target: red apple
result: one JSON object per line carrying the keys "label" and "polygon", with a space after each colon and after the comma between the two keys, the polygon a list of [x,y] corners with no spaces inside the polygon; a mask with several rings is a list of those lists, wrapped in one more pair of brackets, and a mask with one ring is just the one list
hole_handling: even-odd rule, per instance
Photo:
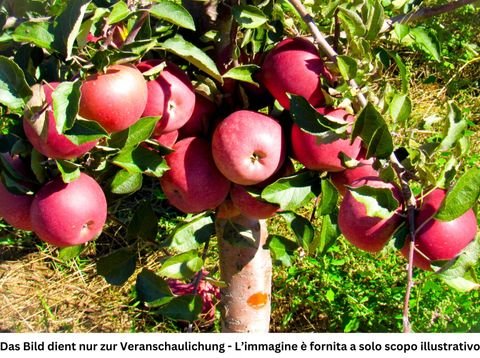
{"label": "red apple", "polygon": [[263,84],[285,109],[290,109],[290,100],[286,94],[289,93],[301,96],[308,100],[311,105],[316,106],[321,106],[324,102],[324,97],[321,87],[321,76],[331,79],[331,75],[326,68],[323,61],[320,57],[316,48],[311,42],[303,38],[289,38],[279,43],[267,54],[261,67],[260,80]]}
{"label": "red apple", "polygon": [[179,129],[179,134],[180,138],[184,138],[193,136],[200,137],[207,137],[209,132],[211,117],[214,113],[216,109],[216,107],[214,103],[203,96],[196,93],[195,106],[192,114],[185,124]]}
{"label": "red apple", "polygon": [[212,141],[212,151],[215,162],[220,171],[232,182],[243,185],[252,185],[257,184],[265,180],[275,173],[283,164],[285,157],[285,143],[280,124],[272,118],[256,112],[245,110],[241,110],[233,113],[219,123],[213,134]]}
{"label": "red apple", "polygon": [[[33,195],[12,194],[4,185],[0,180],[0,218],[2,218],[10,225],[18,229],[31,231],[32,229],[30,217],[30,209],[33,198]],[[26,174],[26,169],[21,159],[17,156],[12,157],[6,153],[0,153],[0,155],[8,161],[12,166],[16,170],[20,173]]]}
{"label": "red apple", "polygon": [[214,209],[224,201],[228,194],[230,187],[230,183],[220,172],[216,167],[211,154],[209,142],[202,138],[191,137],[178,141],[173,147],[174,152],[165,156],[166,161],[170,168],[160,179],[161,186],[164,193],[171,205],[186,213],[195,213],[204,211],[210,209]]}
{"label": "red apple", "polygon": [[[414,260],[414,265],[425,270],[431,270],[431,261],[450,260],[456,257],[475,237],[477,230],[477,221],[473,209],[469,209],[466,213],[455,219],[450,221],[441,221],[433,217],[439,209],[446,195],[446,191],[442,189],[435,189],[424,197],[415,220],[416,230]],[[408,245],[407,243],[401,251],[404,256],[408,257]],[[410,242],[408,237],[406,243]]]}
{"label": "red apple", "polygon": [[[195,104],[195,94],[191,83],[186,73],[170,62],[160,73],[155,79],[147,82],[148,92],[148,100],[142,115],[143,117],[150,116],[162,116],[156,127],[155,134],[159,134],[176,130],[183,126],[192,115]],[[162,60],[147,60],[136,65],[141,72],[145,72],[162,63]]]}
{"label": "red apple", "polygon": [[[391,237],[403,220],[401,216],[396,212],[387,218],[373,217],[368,215],[365,205],[357,200],[352,194],[352,192],[348,190],[345,195],[340,206],[338,218],[338,224],[341,231],[345,238],[354,245],[362,249],[373,253],[381,250]],[[369,186],[375,188],[386,188],[392,191],[395,198],[401,203],[401,191],[392,184],[383,181],[377,178],[364,178],[356,181],[351,184],[352,187]],[[400,203],[398,209],[400,211]]]}
{"label": "red apple", "polygon": [[[343,139],[336,137],[324,139],[306,132],[301,129],[298,125],[294,124],[291,131],[291,144],[294,157],[307,168],[312,170],[333,172],[345,170],[346,169],[342,164],[339,154],[342,152],[351,158],[356,158],[361,150],[361,140],[357,137],[351,145],[349,138]],[[334,117],[349,122],[354,122],[354,117],[342,109],[319,108],[317,110],[320,114]]]}
{"label": "red apple", "polygon": [[178,130],[175,130],[170,132],[159,134],[161,135],[154,135],[153,134],[152,139],[156,140],[159,144],[165,147],[170,148],[175,144],[178,138],[179,134]]}
{"label": "red apple", "polygon": [[241,213],[239,209],[234,205],[230,197],[227,197],[216,209],[216,218],[223,219],[230,219],[239,216]]}
{"label": "red apple", "polygon": [[233,203],[240,211],[243,215],[254,218],[259,219],[265,219],[274,216],[278,211],[280,207],[278,205],[271,203],[265,201],[260,198],[255,197],[248,191],[246,187],[237,184],[233,184],[230,192],[230,196]]}
{"label": "red apple", "polygon": [[78,179],[65,185],[60,176],[44,185],[35,196],[30,210],[33,231],[37,234],[40,239],[55,246],[64,247],[82,244],[96,238],[101,233],[107,217],[107,202],[101,187],[94,179],[83,172]]}
{"label": "red apple", "polygon": [[23,119],[23,126],[26,137],[36,150],[47,157],[54,159],[74,159],[81,156],[91,150],[97,143],[97,141],[93,141],[78,145],[73,143],[63,134],[59,134],[56,128],[56,123],[52,106],[52,94],[54,90],[59,84],[58,82],[53,82],[42,86],[45,96],[46,102],[49,106],[46,112],[47,130],[45,135],[40,136],[33,127],[30,119],[26,118]]}
{"label": "red apple", "polygon": [[81,89],[81,96],[79,114],[86,119],[96,121],[108,132],[116,132],[121,131],[129,127],[138,121],[141,117],[147,102],[148,91],[146,81],[140,71],[136,67],[125,65],[112,65],[106,69],[105,73],[100,73],[89,76],[83,83]]}

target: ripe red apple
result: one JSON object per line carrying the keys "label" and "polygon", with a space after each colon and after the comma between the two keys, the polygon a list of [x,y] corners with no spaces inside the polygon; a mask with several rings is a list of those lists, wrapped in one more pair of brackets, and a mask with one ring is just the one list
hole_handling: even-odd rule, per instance
{"label": "ripe red apple", "polygon": [[94,179],[83,172],[78,179],[65,185],[60,176],[44,185],[35,195],[30,211],[33,230],[38,236],[42,240],[55,246],[64,247],[82,244],[96,238],[101,233],[106,220],[107,212],[107,202],[102,189]]}
{"label": "ripe red apple", "polygon": [[179,129],[179,137],[184,138],[193,136],[198,137],[207,137],[210,127],[211,117],[215,111],[216,107],[214,103],[203,96],[198,94],[196,94],[195,104],[194,109],[192,114],[185,124]]}
{"label": "ripe red apple", "polygon": [[146,81],[140,71],[136,67],[125,65],[112,65],[106,69],[105,73],[100,73],[89,76],[83,83],[81,89],[81,96],[79,114],[86,119],[96,121],[108,132],[116,132],[121,131],[131,126],[140,119],[145,108],[147,101],[148,91]]}
{"label": "ripe red apple", "polygon": [[237,184],[233,184],[230,192],[230,196],[233,203],[240,211],[243,215],[254,218],[259,219],[265,219],[274,216],[278,211],[280,207],[276,204],[270,203],[265,201],[260,198],[256,198],[248,191],[246,187]]}
{"label": "ripe red apple", "polygon": [[230,197],[227,197],[216,209],[216,218],[223,219],[230,219],[238,216],[242,214],[241,213],[239,209],[234,205]]}
{"label": "ripe red apple", "polygon": [[[336,137],[324,139],[304,131],[296,124],[293,124],[291,132],[291,144],[294,157],[307,168],[312,170],[333,172],[345,170],[339,157],[340,152],[342,152],[351,158],[356,158],[361,150],[361,140],[357,137],[351,145],[349,138],[343,139]],[[334,117],[348,122],[352,122],[356,119],[351,115],[342,109],[319,108],[317,110],[320,114]]]}
{"label": "ripe red apple", "polygon": [[261,71],[259,77],[262,83],[287,111],[290,107],[290,102],[287,93],[303,96],[312,106],[321,106],[324,102],[324,97],[321,87],[321,76],[331,79],[331,75],[326,68],[323,61],[320,57],[316,48],[311,42],[303,38],[289,38],[279,43],[267,54],[261,67]]}
{"label": "ripe red apple", "polygon": [[202,138],[191,137],[178,141],[173,147],[174,152],[165,156],[166,161],[170,168],[160,179],[160,183],[164,193],[171,205],[186,213],[195,213],[204,211],[210,209],[214,209],[224,201],[228,194],[230,187],[230,183],[220,172],[215,165],[211,154],[209,142]]}
{"label": "ripe red apple", "polygon": [[[176,130],[183,126],[192,115],[195,104],[195,94],[191,83],[186,73],[170,62],[155,79],[147,82],[148,92],[148,100],[142,115],[143,117],[150,116],[162,116],[156,127],[155,134],[159,134]],[[141,72],[145,72],[162,63],[162,60],[147,60],[136,65]]]}
{"label": "ripe red apple", "polygon": [[220,171],[232,182],[243,185],[252,185],[257,184],[265,180],[275,173],[283,164],[285,157],[285,143],[280,124],[272,118],[256,112],[245,110],[241,110],[233,113],[219,123],[213,134],[212,141],[212,151],[215,162]]}
{"label": "ripe red apple", "polygon": [[[30,209],[33,198],[33,195],[24,195],[11,193],[0,180],[0,218],[2,218],[10,225],[18,229],[31,231],[32,229],[30,217]],[[0,155],[10,163],[14,169],[23,174],[25,174],[26,169],[22,161],[18,156],[12,157],[6,153],[0,153]]]}
{"label": "ripe red apple", "polygon": [[[345,238],[354,245],[362,249],[373,253],[381,250],[391,237],[400,224],[403,219],[397,212],[387,218],[373,217],[368,215],[365,205],[357,200],[349,189],[345,195],[340,206],[338,218],[338,224],[341,231]],[[385,182],[377,178],[364,178],[356,181],[351,184],[352,187],[369,186],[375,188],[386,188],[392,191],[395,198],[401,203],[401,195],[400,190],[393,185]]]}
{"label": "ripe red apple", "polygon": [[46,111],[47,131],[45,135],[40,136],[33,127],[29,118],[23,118],[23,126],[26,137],[36,150],[47,157],[54,159],[74,159],[81,156],[91,150],[97,143],[97,141],[93,141],[78,145],[73,143],[63,134],[59,134],[56,128],[56,123],[52,106],[52,94],[54,90],[59,84],[58,82],[53,82],[48,84],[44,84],[42,87],[45,94],[45,98],[46,102],[49,106]]}
{"label": "ripe red apple", "polygon": [[153,134],[152,139],[156,140],[159,144],[165,147],[170,148],[175,144],[179,136],[179,134],[178,130],[175,130],[170,132],[159,134],[161,135],[157,135]]}
{"label": "ripe red apple", "polygon": [[[450,221],[441,221],[433,217],[441,206],[447,192],[442,189],[435,189],[424,197],[415,220],[416,229],[415,248],[420,252],[414,251],[414,265],[425,270],[431,270],[430,262],[440,260],[450,260],[456,257],[475,237],[477,230],[477,221],[473,209],[469,209],[466,213],[455,219]],[[400,250],[404,256],[408,258],[408,243]],[[410,242],[408,237],[406,243]]]}

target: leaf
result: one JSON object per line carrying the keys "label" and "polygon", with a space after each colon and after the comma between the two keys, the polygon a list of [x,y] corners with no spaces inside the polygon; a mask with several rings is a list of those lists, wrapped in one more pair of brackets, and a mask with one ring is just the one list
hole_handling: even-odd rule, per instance
{"label": "leaf", "polygon": [[360,136],[367,148],[366,158],[376,157],[381,159],[384,158],[388,158],[393,151],[393,141],[387,125],[381,114],[377,110],[371,103],[367,103],[358,116],[352,132],[352,140],[358,136]]}
{"label": "leaf", "polygon": [[28,97],[32,95],[32,91],[26,81],[24,73],[20,67],[13,61],[4,56],[0,56],[0,103],[6,106],[12,110],[21,110],[25,105]]}
{"label": "leaf", "polygon": [[223,78],[229,78],[244,82],[250,83],[255,85],[258,87],[259,85],[253,78],[254,73],[259,70],[260,67],[258,65],[251,64],[247,65],[242,65],[234,67],[229,70],[224,74],[223,73]]}
{"label": "leaf", "polygon": [[322,196],[319,209],[319,214],[323,216],[328,215],[332,213],[337,211],[338,192],[333,184],[328,180],[322,180],[321,184]]}
{"label": "leaf", "polygon": [[192,17],[188,11],[181,5],[172,1],[164,0],[157,1],[156,0],[157,4],[152,6],[149,11],[151,15],[159,19],[167,21],[175,25],[194,31],[196,30],[194,21]]}
{"label": "leaf", "polygon": [[123,152],[114,158],[113,163],[123,168],[132,173],[144,173],[144,174],[156,177],[160,177],[169,169],[164,159],[158,154],[146,148],[140,146],[132,150]]}
{"label": "leaf", "polygon": [[351,57],[344,55],[340,55],[338,56],[337,57],[337,64],[340,72],[342,76],[345,80],[349,80],[354,79],[357,73],[358,67],[356,60]]}
{"label": "leaf", "polygon": [[74,123],[73,127],[65,132],[64,134],[73,144],[80,145],[90,142],[96,141],[106,137],[108,137],[108,133],[98,123],[94,121],[83,120],[77,119]]}
{"label": "leaf", "polygon": [[128,226],[127,231],[126,238],[132,240],[137,239],[141,239],[147,241],[155,241],[158,231],[158,218],[153,209],[149,201],[142,201],[138,206]]}
{"label": "leaf", "polygon": [[456,219],[462,215],[475,205],[479,199],[480,195],[480,168],[471,168],[461,176],[455,186],[447,194],[440,208],[435,216],[438,219],[444,221],[450,221]]}
{"label": "leaf", "polygon": [[268,18],[261,9],[255,6],[251,5],[238,5],[233,7],[232,12],[233,16],[235,20],[241,27],[249,29],[257,28],[261,26],[267,22]]}
{"label": "leaf", "polygon": [[143,182],[143,175],[140,173],[131,173],[121,168],[115,175],[110,185],[110,191],[115,194],[124,195],[133,193],[141,189]]}
{"label": "leaf", "polygon": [[63,182],[66,183],[70,183],[76,180],[80,177],[81,172],[80,169],[80,165],[74,163],[70,161],[64,160],[56,160],[56,164],[61,174]]}
{"label": "leaf", "polygon": [[383,26],[385,17],[384,9],[380,1],[376,0],[367,1],[366,5],[368,10],[366,27],[367,29],[365,36],[366,39],[372,41],[376,39],[379,33]]}
{"label": "leaf", "polygon": [[366,28],[360,16],[356,12],[342,7],[338,7],[339,12],[338,16],[343,26],[348,32],[351,36],[362,36],[366,33]]}
{"label": "leaf", "polygon": [[278,213],[280,216],[284,218],[287,223],[289,227],[295,235],[299,246],[303,247],[306,251],[309,251],[310,245],[314,239],[315,231],[311,223],[305,218],[291,211]]}
{"label": "leaf", "polygon": [[77,245],[73,246],[65,247],[59,249],[58,258],[62,261],[66,262],[71,260],[79,256],[83,250],[84,249],[84,245]]}
{"label": "leaf", "polygon": [[81,81],[70,82],[64,81],[56,87],[52,94],[52,102],[57,132],[62,135],[67,130],[72,128],[76,119],[79,109]]}
{"label": "leaf", "polygon": [[452,102],[448,102],[448,107],[449,111],[446,120],[446,124],[443,131],[444,137],[439,147],[440,151],[447,151],[454,146],[459,139],[463,137],[465,129],[468,127],[468,124],[457,105]]}
{"label": "leaf", "polygon": [[171,238],[169,247],[183,252],[199,248],[200,243],[206,242],[209,238],[215,234],[215,226],[211,215],[207,214],[203,214],[190,221],[182,223],[176,227]]}
{"label": "leaf", "polygon": [[279,263],[285,266],[292,266],[292,257],[294,253],[298,248],[298,243],[287,238],[279,235],[269,235],[265,248],[268,248],[270,250],[274,263]]}
{"label": "leaf", "polygon": [[341,234],[340,230],[337,224],[336,214],[331,214],[322,216],[322,224],[321,228],[320,233],[317,233],[315,239],[310,248],[311,252],[315,251],[320,255],[325,254],[330,247],[334,244],[336,240]]}
{"label": "leaf", "polygon": [[438,40],[434,35],[430,33],[425,29],[421,27],[417,27],[410,30],[410,34],[414,39],[416,44],[427,53],[431,55],[437,62],[441,62],[441,55],[440,44]]}
{"label": "leaf", "polygon": [[477,265],[480,254],[480,235],[477,234],[476,238],[471,242],[453,262],[447,264],[448,268],[445,270],[441,269],[438,274],[439,274],[443,281],[458,291],[465,292],[480,288],[480,284],[475,273],[475,266]]}
{"label": "leaf", "polygon": [[203,260],[198,256],[198,252],[196,250],[192,250],[171,257],[164,261],[158,273],[159,275],[174,279],[187,280],[191,279],[196,273],[202,269],[203,264]]}
{"label": "leaf", "polygon": [[366,185],[358,187],[348,187],[355,200],[364,205],[366,210],[367,216],[386,219],[392,216],[399,206],[399,202],[395,198],[391,190],[387,188],[376,188]]}
{"label": "leaf", "polygon": [[181,295],[183,296],[176,297],[171,300],[166,304],[160,307],[159,311],[157,312],[169,318],[175,320],[183,321],[187,321],[191,322],[196,320],[200,314],[202,310],[202,298],[198,295]]}
{"label": "leaf", "polygon": [[132,274],[134,273],[136,265],[136,254],[134,251],[127,248],[123,248],[99,259],[96,265],[98,274],[104,277],[106,281],[110,284],[119,286],[125,283]]}
{"label": "leaf", "polygon": [[54,35],[50,32],[51,28],[51,24],[48,22],[24,22],[18,26],[15,30],[12,35],[14,41],[21,43],[23,42],[30,43],[44,49],[48,51],[52,51],[52,46],[54,39]]}
{"label": "leaf", "polygon": [[222,78],[214,61],[203,51],[191,43],[187,41],[181,36],[177,34],[164,42],[160,44],[160,47],[170,52],[183,58],[218,81],[222,83]]}
{"label": "leaf", "polygon": [[390,103],[389,110],[391,116],[394,121],[400,123],[405,123],[408,119],[410,115],[412,108],[412,104],[410,99],[407,94],[395,94]]}
{"label": "leaf", "polygon": [[254,229],[246,227],[238,223],[232,222],[231,220],[227,220],[224,227],[223,232],[222,239],[224,240],[233,246],[240,247],[254,248],[258,247],[258,241],[254,233]]}
{"label": "leaf", "polygon": [[88,6],[91,1],[89,0],[69,0],[65,9],[57,18],[53,32],[54,38],[53,47],[65,56],[66,60],[70,60],[72,55],[72,51],[75,40],[79,34],[81,25]]}
{"label": "leaf", "polygon": [[164,279],[157,275],[152,271],[144,268],[137,276],[136,281],[135,288],[139,299],[143,302],[149,303],[149,306],[156,306],[167,303],[169,301],[174,298],[174,296],[168,284]]}
{"label": "leaf", "polygon": [[306,171],[308,172],[299,173],[291,176],[278,179],[277,181],[269,185],[262,190],[261,197],[262,199],[272,203],[278,204],[282,210],[288,210],[292,211],[300,207],[305,203],[315,197],[312,191],[312,186],[318,182],[318,177],[314,172]]}
{"label": "leaf", "polygon": [[408,68],[407,68],[399,54],[395,52],[389,52],[390,55],[394,60],[398,67],[401,80],[402,93],[408,93],[409,87],[409,73]]}
{"label": "leaf", "polygon": [[109,24],[114,24],[119,22],[127,18],[131,13],[126,3],[122,1],[118,1],[118,2],[114,4],[109,15],[106,20],[108,25]]}
{"label": "leaf", "polygon": [[118,134],[126,140],[124,141],[122,151],[130,151],[136,147],[143,142],[151,137],[155,129],[157,123],[161,118],[157,116],[155,117],[146,117],[142,118],[134,124],[125,130],[125,134]]}
{"label": "leaf", "polygon": [[410,31],[410,27],[408,25],[400,23],[395,23],[394,26],[394,31],[399,41],[402,41],[403,38],[408,35]]}

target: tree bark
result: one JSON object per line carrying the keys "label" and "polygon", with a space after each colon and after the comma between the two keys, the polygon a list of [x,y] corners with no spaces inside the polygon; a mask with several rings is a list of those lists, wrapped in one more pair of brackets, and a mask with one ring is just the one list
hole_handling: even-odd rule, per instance
{"label": "tree bark", "polygon": [[[216,226],[219,245],[221,277],[226,285],[221,291],[221,299],[222,333],[268,332],[270,323],[271,307],[272,262],[269,250],[264,248],[268,234],[265,220],[258,220],[242,216],[238,216],[229,220],[217,219]],[[232,227],[241,228],[242,233],[246,233],[250,238],[239,237],[237,231]],[[238,244],[232,244],[235,240]]]}

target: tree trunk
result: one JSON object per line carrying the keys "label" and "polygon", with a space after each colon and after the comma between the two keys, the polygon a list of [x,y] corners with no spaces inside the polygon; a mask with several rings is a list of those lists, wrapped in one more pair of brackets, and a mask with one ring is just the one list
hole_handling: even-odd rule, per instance
{"label": "tree trunk", "polygon": [[222,332],[233,332],[237,333],[248,332],[268,332],[269,328],[271,309],[272,262],[269,250],[264,248],[268,234],[265,220],[259,220],[239,216],[229,220],[217,219],[216,226],[219,243],[221,277],[226,285],[221,291]]}

